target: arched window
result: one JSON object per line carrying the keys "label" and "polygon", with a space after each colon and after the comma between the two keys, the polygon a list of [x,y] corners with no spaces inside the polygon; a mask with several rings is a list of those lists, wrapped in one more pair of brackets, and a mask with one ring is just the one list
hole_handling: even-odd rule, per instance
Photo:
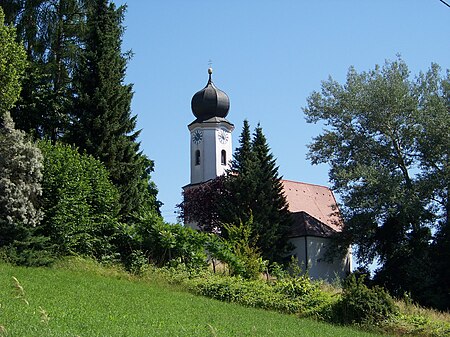
{"label": "arched window", "polygon": [[200,165],[200,150],[196,150],[195,155],[195,165],[197,165],[195,166]]}
{"label": "arched window", "polygon": [[221,152],[221,163],[222,165],[226,165],[227,161],[226,156],[226,152],[227,151],[223,150]]}

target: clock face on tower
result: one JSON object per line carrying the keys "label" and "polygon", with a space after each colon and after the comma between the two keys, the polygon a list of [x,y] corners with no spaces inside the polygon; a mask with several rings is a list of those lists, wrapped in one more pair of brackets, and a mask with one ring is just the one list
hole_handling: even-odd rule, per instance
{"label": "clock face on tower", "polygon": [[203,134],[202,131],[198,130],[196,130],[192,135],[192,141],[196,144],[202,143],[201,142],[203,138]]}
{"label": "clock face on tower", "polygon": [[223,144],[226,144],[228,140],[228,132],[222,129],[222,130],[219,131],[218,136],[219,141]]}

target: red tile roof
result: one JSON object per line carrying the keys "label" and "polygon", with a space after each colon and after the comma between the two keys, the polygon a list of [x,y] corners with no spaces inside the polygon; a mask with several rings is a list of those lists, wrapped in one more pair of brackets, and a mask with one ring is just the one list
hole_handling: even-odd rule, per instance
{"label": "red tile roof", "polygon": [[324,237],[329,237],[332,233],[342,231],[343,223],[337,204],[332,191],[328,187],[286,180],[282,180],[285,195],[289,206],[289,210],[293,215],[294,224],[291,237],[299,236],[312,235]]}

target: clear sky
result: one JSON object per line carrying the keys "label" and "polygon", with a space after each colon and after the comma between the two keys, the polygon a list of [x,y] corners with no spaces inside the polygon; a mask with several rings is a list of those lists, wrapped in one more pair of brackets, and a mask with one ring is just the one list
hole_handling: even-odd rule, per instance
{"label": "clear sky", "polygon": [[321,132],[321,126],[306,124],[302,110],[306,103],[306,98],[313,90],[320,90],[321,81],[331,76],[340,82],[344,82],[349,66],[354,65],[357,71],[371,70],[375,64],[383,64],[386,59],[393,60],[400,53],[414,75],[429,68],[431,62],[436,62],[444,69],[450,68],[450,8],[438,0],[291,0],[230,0],[224,1],[176,0],[115,0],[118,5],[127,3],[128,7],[125,19],[124,50],[132,49],[134,55],[128,66],[126,82],[134,84],[133,113],[138,115],[138,128],[143,130],[140,137],[142,150],[155,162],[155,171],[152,176],[159,190],[159,199],[164,203],[162,213],[167,222],[176,222],[175,205],[181,201],[181,187],[190,182],[189,146],[190,138],[187,125],[194,120],[190,107],[191,97],[206,85],[208,77],[207,70],[212,60],[214,84],[230,96],[230,111],[227,119],[237,127],[233,133],[233,149],[237,146],[244,119],[249,121],[252,129],[260,122],[279,167],[279,172],[286,179],[329,186],[327,165],[312,166],[306,158],[307,146],[313,137]]}

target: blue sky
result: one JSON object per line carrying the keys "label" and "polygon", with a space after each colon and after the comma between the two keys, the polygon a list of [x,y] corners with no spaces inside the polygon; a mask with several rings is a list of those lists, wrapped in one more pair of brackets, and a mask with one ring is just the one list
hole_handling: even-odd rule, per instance
{"label": "blue sky", "polygon": [[237,127],[233,133],[233,148],[237,146],[244,119],[248,119],[253,129],[260,122],[279,167],[279,173],[287,179],[329,186],[327,165],[312,166],[306,158],[307,144],[322,131],[321,126],[306,124],[302,110],[311,91],[320,90],[321,81],[331,76],[343,84],[349,67],[353,64],[358,72],[368,70],[388,59],[393,60],[400,53],[414,75],[429,68],[431,62],[436,62],[444,69],[450,68],[450,9],[438,0],[345,0],[285,1],[249,0],[245,1],[155,0],[117,1],[118,5],[127,3],[123,49],[133,51],[134,55],[128,66],[126,82],[134,84],[133,113],[138,115],[138,128],[143,130],[140,138],[142,150],[156,163],[153,178],[159,190],[159,199],[164,203],[162,213],[167,222],[176,222],[175,205],[181,201],[181,187],[189,183],[189,132],[186,126],[195,119],[189,107],[192,96],[206,85],[208,62],[212,61],[214,83],[230,97],[231,106],[228,118]]}

